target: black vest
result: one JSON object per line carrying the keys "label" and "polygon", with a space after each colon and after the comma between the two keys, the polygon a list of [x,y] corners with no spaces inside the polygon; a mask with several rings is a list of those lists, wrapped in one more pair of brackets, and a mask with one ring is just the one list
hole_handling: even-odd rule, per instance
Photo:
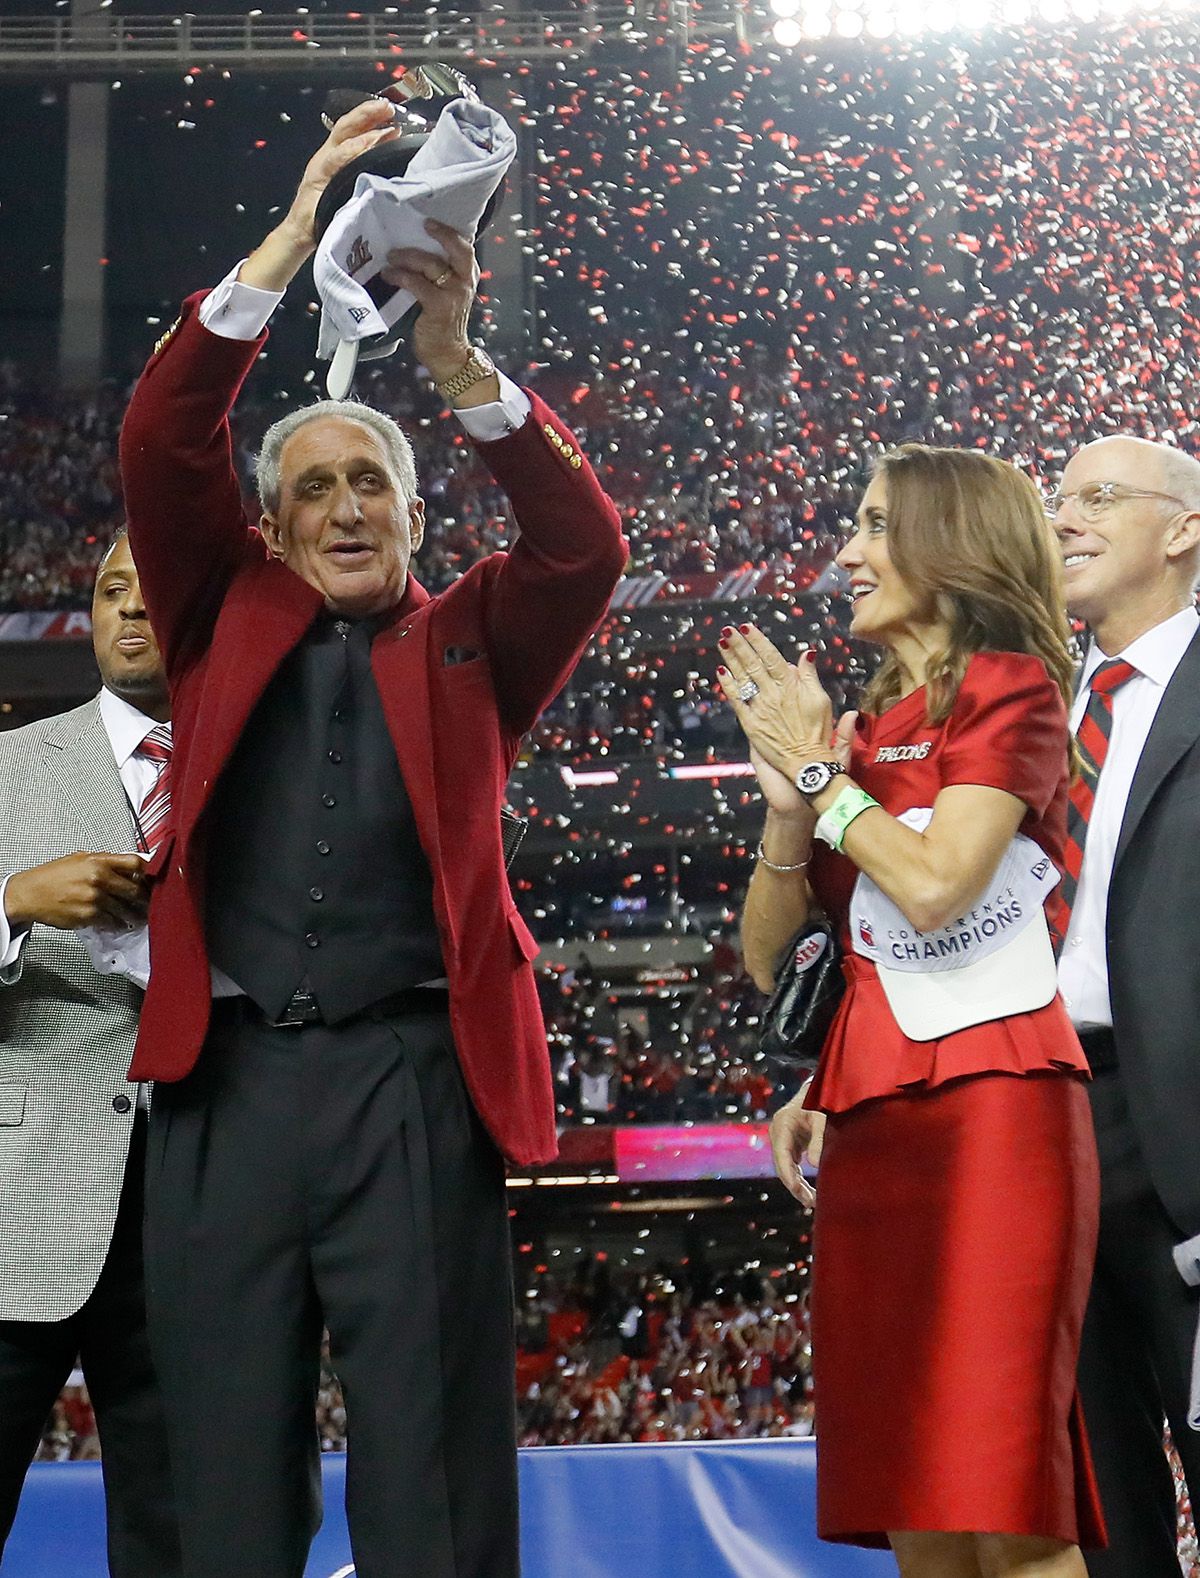
{"label": "black vest", "polygon": [[215,792],[208,832],[207,935],[209,958],[275,1019],[300,986],[310,988],[329,1024],[346,1019],[382,997],[445,974],[433,911],[431,872],[422,850],[370,665],[371,621],[352,623],[321,616],[301,644],[289,655],[261,699]]}

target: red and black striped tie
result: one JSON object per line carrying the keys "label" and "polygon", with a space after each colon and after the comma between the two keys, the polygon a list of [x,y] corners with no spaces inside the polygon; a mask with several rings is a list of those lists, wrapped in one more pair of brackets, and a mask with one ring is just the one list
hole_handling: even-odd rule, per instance
{"label": "red and black striped tie", "polygon": [[144,854],[152,854],[171,828],[171,769],[172,739],[170,725],[157,725],[149,732],[135,754],[158,765],[156,779],[144,796],[137,812],[137,822]]}
{"label": "red and black striped tie", "polygon": [[1139,671],[1125,660],[1109,660],[1099,666],[1091,678],[1089,699],[1075,738],[1080,756],[1080,775],[1070,787],[1065,850],[1065,867],[1053,924],[1061,942],[1065,938],[1076,897],[1084,856],[1088,829],[1099,779],[1107,755],[1112,727],[1114,692]]}

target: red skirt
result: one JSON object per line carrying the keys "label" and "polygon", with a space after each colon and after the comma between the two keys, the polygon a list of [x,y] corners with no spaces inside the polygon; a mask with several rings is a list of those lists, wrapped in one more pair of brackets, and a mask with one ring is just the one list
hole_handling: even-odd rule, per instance
{"label": "red skirt", "polygon": [[1098,1168],[1091,1116],[1084,1083],[1073,1074],[981,1075],[862,1105],[829,1118],[819,1175],[814,1244],[813,1347],[818,1446],[818,1530],[823,1539],[883,1547],[889,1531],[979,1532],[1050,1537],[1093,1548],[1105,1544],[1104,1525],[1076,1388],[1076,1364],[1095,1251],[1098,1210]]}

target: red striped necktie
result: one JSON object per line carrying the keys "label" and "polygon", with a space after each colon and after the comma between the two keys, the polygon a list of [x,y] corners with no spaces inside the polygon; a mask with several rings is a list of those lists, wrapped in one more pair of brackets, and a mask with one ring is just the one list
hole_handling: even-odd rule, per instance
{"label": "red striped necktie", "polygon": [[143,853],[152,854],[171,828],[171,769],[172,741],[170,724],[162,724],[151,730],[134,754],[157,765],[157,775],[137,811],[137,822]]}
{"label": "red striped necktie", "polygon": [[1061,942],[1065,937],[1077,894],[1089,824],[1099,780],[1107,755],[1112,728],[1114,691],[1140,672],[1127,661],[1114,659],[1101,664],[1092,676],[1086,709],[1076,734],[1076,741],[1080,757],[1080,775],[1070,787],[1065,850],[1065,866],[1054,923]]}

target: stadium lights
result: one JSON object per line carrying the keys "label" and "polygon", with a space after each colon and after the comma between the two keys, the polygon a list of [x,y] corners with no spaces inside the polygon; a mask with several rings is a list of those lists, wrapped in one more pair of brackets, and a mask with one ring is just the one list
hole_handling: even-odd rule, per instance
{"label": "stadium lights", "polygon": [[798,44],[804,36],[804,31],[800,24],[791,18],[782,18],[774,23],[773,35],[777,43],[786,48],[791,48]]}
{"label": "stadium lights", "polygon": [[[674,779],[716,779],[728,777],[754,777],[754,769],[750,762],[726,762],[691,763],[668,768],[669,776]],[[619,783],[619,774],[614,770],[576,770],[563,764],[560,768],[561,777],[569,788],[610,786]]]}
{"label": "stadium lights", "polygon": [[926,13],[923,7],[913,4],[900,4],[894,12],[894,20],[897,33],[904,35],[918,33],[924,29],[926,18]]}
{"label": "stadium lights", "polygon": [[795,17],[801,7],[801,0],[770,0],[770,9],[777,18],[788,19]]}
{"label": "stadium lights", "polygon": [[619,1175],[555,1175],[536,1178],[518,1175],[508,1177],[507,1188],[546,1187],[610,1186],[619,1184],[623,1181]]}
{"label": "stadium lights", "polygon": [[612,769],[575,771],[569,765],[560,767],[561,775],[567,787],[573,790],[579,787],[606,785],[616,785],[619,781],[619,774]]}
{"label": "stadium lights", "polygon": [[750,762],[715,762],[680,765],[669,769],[670,776],[674,779],[684,780],[697,779],[717,779],[727,777],[745,777],[754,775],[754,769]]}

